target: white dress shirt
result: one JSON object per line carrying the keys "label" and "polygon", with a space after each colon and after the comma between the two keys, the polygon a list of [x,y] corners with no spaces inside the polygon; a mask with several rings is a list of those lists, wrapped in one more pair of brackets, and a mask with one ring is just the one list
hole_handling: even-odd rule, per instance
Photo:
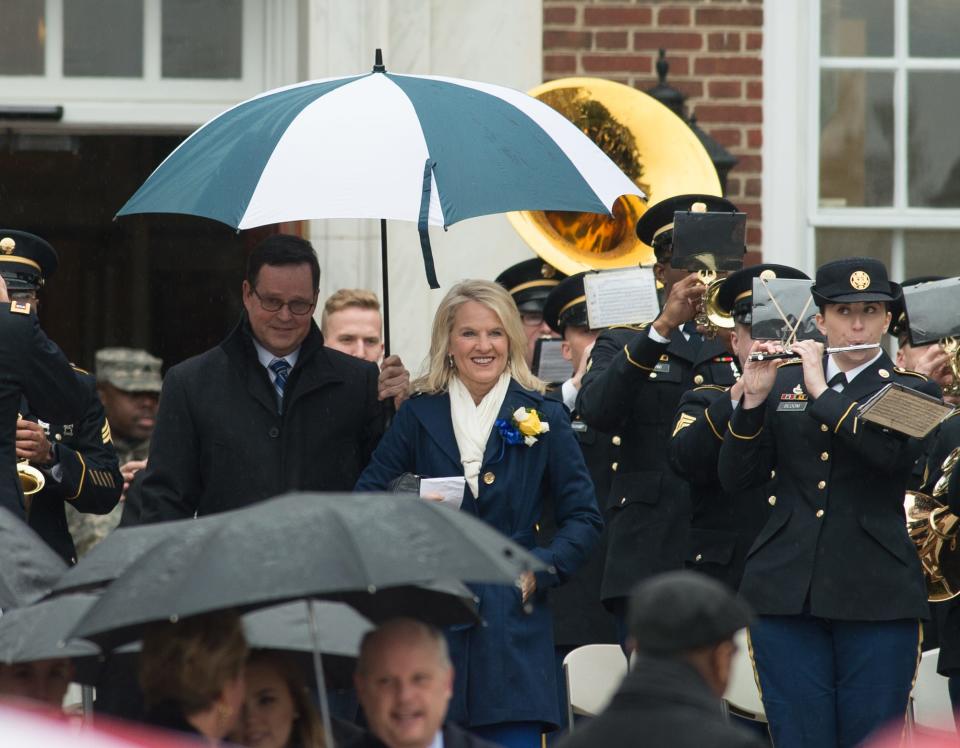
{"label": "white dress shirt", "polygon": [[266,369],[272,385],[275,384],[276,374],[269,367],[270,363],[276,359],[283,359],[290,365],[291,369],[295,366],[299,355],[300,347],[285,356],[280,357],[273,354],[266,349],[254,338],[252,338],[260,364]]}

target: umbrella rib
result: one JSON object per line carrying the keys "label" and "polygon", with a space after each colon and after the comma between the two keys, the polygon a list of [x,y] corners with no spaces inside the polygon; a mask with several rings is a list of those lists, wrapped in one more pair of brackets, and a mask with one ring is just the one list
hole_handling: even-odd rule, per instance
{"label": "umbrella rib", "polygon": [[338,511],[331,513],[339,527],[341,536],[344,537],[351,547],[356,563],[360,569],[365,582],[365,587],[368,592],[371,586],[376,587],[376,585],[371,583],[372,576],[363,560],[363,556],[360,552],[360,548],[356,543],[350,531],[348,524],[344,522]]}

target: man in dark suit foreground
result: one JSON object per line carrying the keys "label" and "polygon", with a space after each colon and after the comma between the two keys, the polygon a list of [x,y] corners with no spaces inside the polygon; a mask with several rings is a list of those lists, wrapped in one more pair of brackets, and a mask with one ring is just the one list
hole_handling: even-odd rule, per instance
{"label": "man in dark suit foreground", "polygon": [[454,672],[443,633],[428,625],[411,619],[395,619],[384,624],[366,635],[362,643],[355,676],[355,686],[371,732],[352,744],[349,748],[497,748],[493,744],[469,734],[452,724],[443,723],[453,691]]}
{"label": "man in dark suit foreground", "polygon": [[562,741],[559,748],[626,748],[642,744],[646,748],[680,748],[708,746],[715,748],[757,748],[765,744],[725,721],[720,701],[729,680],[732,659],[736,650],[733,635],[750,622],[751,611],[718,581],[692,571],[674,571],[655,576],[637,586],[630,599],[628,619],[629,634],[637,651],[637,659],[606,710]]}

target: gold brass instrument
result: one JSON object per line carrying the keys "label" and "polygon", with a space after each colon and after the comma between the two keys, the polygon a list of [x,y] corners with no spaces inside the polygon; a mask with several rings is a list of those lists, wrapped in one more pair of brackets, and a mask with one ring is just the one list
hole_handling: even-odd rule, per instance
{"label": "gold brass instrument", "polygon": [[929,602],[942,602],[960,595],[960,555],[958,551],[958,532],[960,528],[960,518],[939,500],[946,493],[951,474],[960,460],[960,447],[956,447],[942,463],[942,474],[935,487],[932,496],[916,491],[907,491],[904,503],[907,521],[907,530],[918,551],[927,585]]}
{"label": "gold brass instrument", "polygon": [[948,396],[960,396],[960,338],[954,337],[949,337],[940,341],[940,345],[950,358],[949,363],[952,375],[952,383],[943,388],[943,395]]}
{"label": "gold brass instrument", "polygon": [[720,183],[715,168],[702,144],[687,124],[654,98],[631,87],[602,79],[581,77],[555,80],[536,87],[529,92],[573,122],[599,146],[647,195],[646,202],[636,196],[622,196],[614,205],[612,217],[599,214],[555,211],[528,211],[508,213],[509,221],[524,240],[543,260],[569,275],[586,270],[633,267],[654,262],[653,250],[636,238],[635,223],[650,205],[676,195],[694,193],[721,195]]}
{"label": "gold brass instrument", "polygon": [[720,330],[730,330],[734,328],[734,322],[732,314],[727,312],[719,307],[717,298],[724,279],[718,278],[715,270],[699,270],[698,275],[700,282],[707,286],[699,303],[695,324],[699,327],[705,328],[704,337],[708,339],[714,339]]}
{"label": "gold brass instrument", "polygon": [[[26,508],[29,510],[31,499],[29,498],[43,489],[45,484],[45,476],[41,471],[30,465],[27,459],[17,461],[17,472],[25,498],[26,504]],[[22,419],[22,414],[18,413],[17,420]]]}

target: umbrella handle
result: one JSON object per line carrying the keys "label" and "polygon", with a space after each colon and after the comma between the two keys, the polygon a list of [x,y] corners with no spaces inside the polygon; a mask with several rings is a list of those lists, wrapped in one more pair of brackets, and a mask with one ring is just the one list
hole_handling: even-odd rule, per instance
{"label": "umbrella handle", "polygon": [[319,644],[319,635],[315,613],[315,603],[314,599],[308,599],[307,605],[312,644],[312,653],[321,711],[321,718],[324,731],[324,743],[329,748],[335,748],[335,741],[332,730],[332,725],[325,678]]}

